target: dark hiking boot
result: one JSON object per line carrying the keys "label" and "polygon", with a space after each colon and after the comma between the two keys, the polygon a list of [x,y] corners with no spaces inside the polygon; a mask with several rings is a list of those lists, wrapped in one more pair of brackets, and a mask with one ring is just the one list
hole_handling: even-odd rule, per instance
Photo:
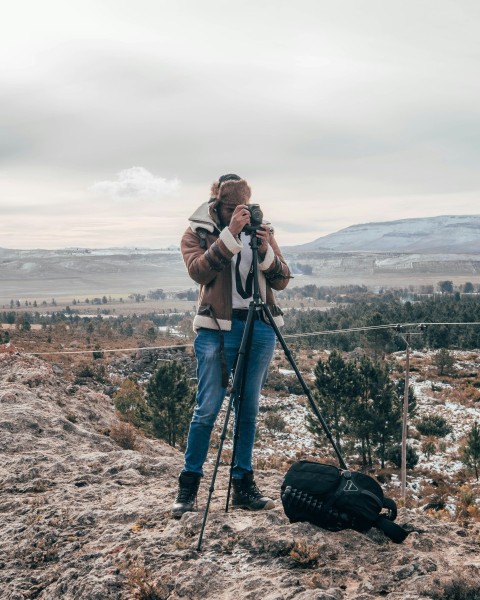
{"label": "dark hiking boot", "polygon": [[200,474],[188,472],[182,472],[179,477],[179,486],[177,496],[173,505],[172,506],[172,518],[179,518],[186,512],[194,511],[194,506],[201,478]]}
{"label": "dark hiking boot", "polygon": [[238,508],[243,508],[249,510],[265,510],[275,508],[274,500],[262,495],[255,483],[253,473],[245,473],[242,479],[237,479],[233,478],[233,493],[232,506]]}

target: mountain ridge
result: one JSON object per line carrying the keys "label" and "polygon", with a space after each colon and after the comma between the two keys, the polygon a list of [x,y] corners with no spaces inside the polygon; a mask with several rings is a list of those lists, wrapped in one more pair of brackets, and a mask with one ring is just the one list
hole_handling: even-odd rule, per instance
{"label": "mountain ridge", "polygon": [[[298,263],[310,268],[310,275],[302,275],[303,271],[296,266],[295,279],[291,285],[319,284],[324,285],[340,285],[355,283],[375,287],[435,284],[442,279],[450,279],[458,284],[477,280],[480,275],[480,215],[442,216],[354,225],[309,243],[298,246],[280,246],[287,261],[292,267]],[[93,297],[107,295],[123,296],[158,288],[168,291],[187,289],[193,285],[178,249],[115,248],[109,249],[81,249],[75,247],[55,250],[15,250],[0,248],[0,306],[16,299],[40,300],[49,298]]]}
{"label": "mountain ridge", "polygon": [[288,252],[310,252],[314,251],[323,252],[333,251],[370,252],[396,252],[422,254],[475,254],[480,253],[480,215],[443,215],[443,216],[403,219],[356,224],[319,238],[306,244],[285,247]]}

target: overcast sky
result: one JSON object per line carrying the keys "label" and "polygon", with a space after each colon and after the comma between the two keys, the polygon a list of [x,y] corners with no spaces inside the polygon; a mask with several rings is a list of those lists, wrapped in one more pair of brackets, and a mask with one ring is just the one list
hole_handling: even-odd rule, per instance
{"label": "overcast sky", "polygon": [[209,197],[210,183],[224,173],[235,172],[250,181],[254,197],[275,227],[280,245],[304,243],[353,224],[425,216],[480,213],[480,3],[476,0],[134,0],[14,1],[3,5],[0,27],[0,247],[19,248],[79,246],[102,247],[123,245],[157,247],[178,244],[190,214]]}

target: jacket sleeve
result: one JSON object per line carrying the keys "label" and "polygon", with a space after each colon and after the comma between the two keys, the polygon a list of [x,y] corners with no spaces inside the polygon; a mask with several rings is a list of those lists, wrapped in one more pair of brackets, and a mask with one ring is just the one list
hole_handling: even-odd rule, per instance
{"label": "jacket sleeve", "polygon": [[282,290],[286,288],[290,279],[292,278],[290,270],[284,259],[272,233],[270,237],[269,245],[265,256],[261,262],[259,262],[259,268],[264,274],[271,288],[277,290]]}
{"label": "jacket sleeve", "polygon": [[215,279],[218,273],[222,271],[226,266],[230,267],[231,261],[234,255],[241,251],[242,247],[242,243],[232,235],[228,228],[224,228],[217,239],[212,243],[207,243],[207,249],[201,247],[199,235],[189,227],[182,237],[181,248],[183,259],[190,277],[197,283],[202,285],[206,285]]}

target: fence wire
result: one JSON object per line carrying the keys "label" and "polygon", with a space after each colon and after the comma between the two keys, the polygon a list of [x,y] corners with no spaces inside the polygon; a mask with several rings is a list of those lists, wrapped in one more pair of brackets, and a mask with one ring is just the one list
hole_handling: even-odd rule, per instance
{"label": "fence wire", "polygon": [[[431,326],[479,326],[480,322],[437,322],[435,323],[425,322],[419,323],[405,323],[385,324],[352,328],[288,334],[283,335],[284,338],[299,338],[315,336],[329,335],[388,329],[396,330],[399,333],[412,333],[410,332],[402,331],[406,328],[420,328],[424,330]],[[160,350],[175,350],[194,347],[192,342],[187,344],[183,344],[160,346],[154,346],[110,349],[96,348],[93,350],[73,350],[34,352],[22,352],[22,355],[30,356],[77,354],[107,353]]]}

